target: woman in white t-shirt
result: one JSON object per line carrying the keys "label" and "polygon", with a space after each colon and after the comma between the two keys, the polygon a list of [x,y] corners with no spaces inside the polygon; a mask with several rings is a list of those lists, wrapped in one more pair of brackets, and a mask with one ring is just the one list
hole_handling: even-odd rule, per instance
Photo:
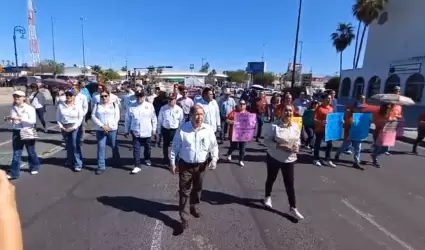
{"label": "woman in white t-shirt", "polygon": [[294,183],[294,164],[297,160],[297,156],[300,146],[300,129],[298,124],[292,122],[292,119],[294,112],[292,105],[285,105],[282,118],[272,123],[270,127],[266,131],[264,144],[268,147],[267,156],[267,177],[265,187],[265,198],[264,202],[267,207],[271,208],[272,206],[271,194],[274,182],[275,182],[280,169],[282,173],[289,204],[290,205],[289,214],[296,219],[301,220],[304,218],[299,212],[296,207],[296,203]]}
{"label": "woman in white t-shirt", "polygon": [[31,93],[28,99],[28,104],[32,105],[35,109],[37,116],[41,123],[43,127],[45,132],[47,132],[47,129],[45,120],[44,116],[46,111],[45,104],[46,100],[44,95],[39,89],[39,85],[35,83],[34,83],[30,85],[31,89]]}

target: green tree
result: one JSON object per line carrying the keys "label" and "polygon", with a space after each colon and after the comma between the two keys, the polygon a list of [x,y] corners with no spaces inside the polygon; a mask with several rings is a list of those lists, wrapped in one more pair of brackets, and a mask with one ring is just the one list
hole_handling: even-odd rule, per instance
{"label": "green tree", "polygon": [[147,67],[147,71],[148,69],[147,73],[149,74],[153,74],[155,71],[155,67],[153,65],[149,65],[151,66]]}
{"label": "green tree", "polygon": [[[352,10],[353,16],[355,16],[358,21],[359,19],[359,26],[357,31],[356,40],[356,44],[353,63],[354,68],[358,68],[358,65],[366,31],[368,27],[372,22],[378,18],[380,14],[384,9],[389,0],[356,0],[355,4],[352,6]],[[363,23],[363,28],[361,37],[359,37],[360,27]],[[358,48],[356,47],[359,42]]]}
{"label": "green tree", "polygon": [[260,85],[265,86],[273,85],[273,81],[274,82],[276,78],[274,74],[269,72],[267,72],[263,73],[255,74],[254,77],[253,83],[256,84]]}
{"label": "green tree", "polygon": [[217,73],[215,69],[214,69],[207,75],[211,76],[215,76]]}
{"label": "green tree", "polygon": [[210,66],[211,65],[207,62],[203,64],[199,72],[207,73],[209,70]]}
{"label": "green tree", "polygon": [[92,71],[99,74],[103,73],[102,71],[102,67],[98,65],[94,65],[90,66]]}
{"label": "green tree", "polygon": [[340,77],[336,76],[335,76],[331,78],[325,83],[325,88],[327,89],[331,89],[335,91],[337,93],[338,93],[340,81]]}
{"label": "green tree", "polygon": [[248,80],[248,76],[244,70],[237,70],[235,71],[223,71],[224,74],[228,76],[228,81],[232,82],[241,83],[245,82]]}
{"label": "green tree", "polygon": [[34,73],[39,73],[37,72],[44,73],[51,73],[54,75],[61,73],[63,73],[65,66],[65,64],[63,63],[59,63],[52,60],[42,60],[38,65],[34,67]]}
{"label": "green tree", "polygon": [[162,74],[163,70],[163,68],[158,68],[157,67],[156,72],[158,75]]}
{"label": "green tree", "polygon": [[110,69],[105,70],[103,73],[104,78],[108,80],[116,80],[120,79],[120,76],[118,72],[110,68]]}
{"label": "green tree", "polygon": [[351,24],[352,23],[339,23],[337,28],[336,31],[331,34],[331,40],[333,41],[333,45],[338,53],[340,54],[339,71],[341,76],[342,66],[343,52],[351,43],[355,36],[353,33],[353,28]]}
{"label": "green tree", "polygon": [[127,66],[123,66],[122,68],[121,66],[121,71],[126,71],[124,72],[128,71],[128,70]]}

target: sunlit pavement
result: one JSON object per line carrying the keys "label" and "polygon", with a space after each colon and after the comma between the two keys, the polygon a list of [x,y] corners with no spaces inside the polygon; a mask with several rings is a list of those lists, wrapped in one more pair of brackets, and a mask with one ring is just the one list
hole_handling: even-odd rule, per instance
{"label": "sunlit pavement", "polygon": [[[158,165],[162,150],[153,148],[154,166],[145,168],[138,175],[129,175],[132,165],[131,142],[121,136],[119,140],[124,169],[110,168],[102,175],[96,176],[93,171],[96,166],[96,137],[89,135],[83,149],[86,167],[81,173],[75,173],[64,167],[66,152],[59,152],[43,160],[43,167],[38,176],[30,176],[25,172],[16,182],[18,203],[22,221],[26,250],[59,250],[91,249],[95,250],[136,249],[230,249],[278,249],[327,250],[332,249],[345,250],[372,249],[425,249],[425,186],[423,181],[425,174],[424,151],[420,148],[420,156],[415,156],[403,153],[411,151],[411,146],[399,143],[393,149],[393,155],[381,157],[382,168],[378,169],[366,164],[364,172],[351,168],[351,156],[342,155],[342,162],[336,169],[312,166],[310,154],[302,154],[296,167],[296,189],[298,209],[307,218],[297,223],[285,214],[289,209],[281,175],[277,180],[273,192],[273,210],[265,209],[262,203],[266,174],[264,149],[255,142],[249,144],[244,168],[240,168],[236,163],[221,162],[215,171],[208,171],[204,182],[203,202],[200,208],[203,216],[189,221],[189,229],[179,236],[173,236],[173,229],[178,221],[177,176],[173,176],[164,166]],[[220,155],[225,154],[228,143],[220,147]],[[362,153],[363,160],[370,161],[370,154]],[[370,148],[370,144],[364,143],[364,149]]]}

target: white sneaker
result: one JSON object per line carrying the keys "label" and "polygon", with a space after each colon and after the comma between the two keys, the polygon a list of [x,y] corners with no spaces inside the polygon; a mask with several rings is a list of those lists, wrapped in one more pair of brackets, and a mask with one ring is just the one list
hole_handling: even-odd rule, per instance
{"label": "white sneaker", "polygon": [[302,214],[296,209],[298,208],[290,208],[289,215],[290,215],[294,218],[298,220],[303,220],[304,218]]}
{"label": "white sneaker", "polygon": [[321,167],[322,165],[320,161],[321,160],[314,160],[313,163],[315,166]]}
{"label": "white sneaker", "polygon": [[336,166],[333,162],[329,160],[328,162],[327,160],[327,165],[333,168],[336,168]]}
{"label": "white sneaker", "polygon": [[135,174],[139,173],[142,169],[140,167],[136,167],[132,169],[134,170],[131,171],[131,174]]}
{"label": "white sneaker", "polygon": [[151,166],[152,164],[153,163],[149,160],[146,160],[145,163],[147,166]]}
{"label": "white sneaker", "polygon": [[269,208],[272,208],[272,201],[270,196],[266,197],[265,196],[264,202],[265,206]]}
{"label": "white sneaker", "polygon": [[226,159],[229,161],[232,161],[232,155],[228,155]]}
{"label": "white sneaker", "polygon": [[239,161],[239,165],[240,167],[244,167],[244,162],[243,161]]}
{"label": "white sneaker", "polygon": [[36,175],[40,172],[36,171],[31,171],[30,174],[32,175]]}
{"label": "white sneaker", "polygon": [[13,178],[9,175],[7,175],[7,179],[10,180]]}

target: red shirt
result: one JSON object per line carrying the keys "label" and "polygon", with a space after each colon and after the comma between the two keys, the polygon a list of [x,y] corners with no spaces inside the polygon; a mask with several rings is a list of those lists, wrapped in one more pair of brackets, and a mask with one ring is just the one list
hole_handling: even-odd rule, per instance
{"label": "red shirt", "polygon": [[314,115],[315,125],[315,131],[318,132],[324,132],[325,130],[325,123],[327,116],[327,114],[333,112],[333,108],[331,105],[327,105],[327,106],[322,104],[316,108]]}

